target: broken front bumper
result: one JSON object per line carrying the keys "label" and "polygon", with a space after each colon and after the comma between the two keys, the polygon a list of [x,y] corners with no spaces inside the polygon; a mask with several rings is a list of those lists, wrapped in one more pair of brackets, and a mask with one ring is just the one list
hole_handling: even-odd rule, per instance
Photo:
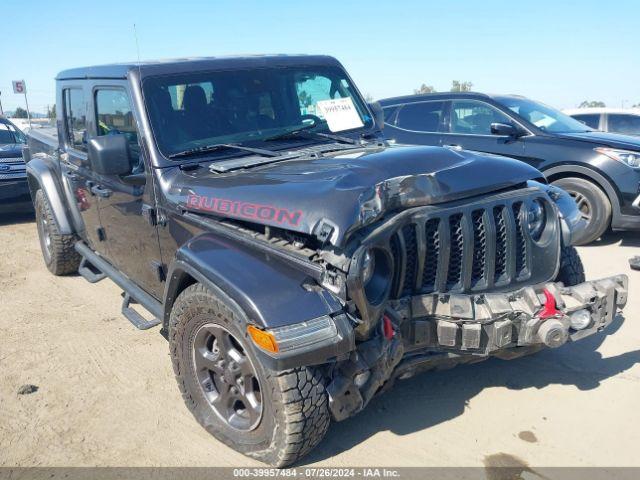
{"label": "broken front bumper", "polygon": [[457,364],[477,362],[494,356],[513,358],[537,351],[545,346],[557,347],[568,341],[577,340],[603,329],[613,321],[619,308],[627,303],[628,277],[620,275],[569,287],[555,283],[523,288],[509,293],[468,295],[436,294],[422,295],[391,302],[383,316],[381,332],[356,346],[356,354],[336,366],[332,382],[326,387],[329,394],[329,408],[334,419],[340,421],[363,409],[375,394],[390,387],[396,378],[406,378],[424,370],[453,367]]}
{"label": "broken front bumper", "polygon": [[550,283],[501,294],[457,295],[447,295],[437,294],[416,296],[394,308],[405,324],[410,326],[410,331],[401,332],[405,342],[405,351],[430,349],[464,354],[491,355],[505,349],[538,345],[557,347],[568,341],[574,341],[600,331],[612,322],[619,308],[623,308],[627,301],[628,279],[624,274],[613,277],[587,282],[567,288],[559,283]]}

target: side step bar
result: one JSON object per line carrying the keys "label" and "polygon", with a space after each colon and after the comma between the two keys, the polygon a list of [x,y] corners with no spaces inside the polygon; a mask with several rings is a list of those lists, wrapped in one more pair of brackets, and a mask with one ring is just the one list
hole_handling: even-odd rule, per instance
{"label": "side step bar", "polygon": [[162,322],[157,317],[150,321],[146,319],[134,309],[129,306],[133,303],[137,303],[130,295],[129,293],[124,292],[123,296],[122,313],[137,329],[142,330],[146,330],[151,328],[160,324]]}
{"label": "side step bar", "polygon": [[83,256],[78,270],[78,273],[86,279],[90,283],[96,283],[106,278],[106,274],[100,271],[98,271],[94,265],[87,261],[87,258]]}
{"label": "side step bar", "polygon": [[[98,281],[107,276],[124,291],[122,310],[123,315],[138,329],[145,330],[153,327],[162,323],[163,311],[161,303],[135,284],[105,260],[94,252],[85,243],[80,241],[74,245],[75,250],[83,257],[79,271],[82,276],[92,283]],[[153,320],[149,321],[147,320],[130,306],[133,303],[138,303],[153,315]],[[84,265],[85,269],[81,269]],[[99,272],[96,273],[96,268]]]}

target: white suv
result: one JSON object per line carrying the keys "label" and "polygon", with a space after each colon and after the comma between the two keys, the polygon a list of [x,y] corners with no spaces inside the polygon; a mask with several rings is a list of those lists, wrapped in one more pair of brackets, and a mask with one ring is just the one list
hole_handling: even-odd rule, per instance
{"label": "white suv", "polygon": [[620,109],[601,107],[599,108],[584,108],[565,110],[563,112],[593,128],[599,130],[606,132],[640,136],[640,108],[628,109]]}

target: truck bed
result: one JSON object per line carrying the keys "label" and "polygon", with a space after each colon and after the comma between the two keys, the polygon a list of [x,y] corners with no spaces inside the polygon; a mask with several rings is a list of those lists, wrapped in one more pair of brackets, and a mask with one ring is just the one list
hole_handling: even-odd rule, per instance
{"label": "truck bed", "polygon": [[32,156],[38,153],[43,153],[55,157],[59,144],[58,139],[58,133],[56,127],[46,127],[44,128],[32,129],[27,132],[27,139],[31,155]]}

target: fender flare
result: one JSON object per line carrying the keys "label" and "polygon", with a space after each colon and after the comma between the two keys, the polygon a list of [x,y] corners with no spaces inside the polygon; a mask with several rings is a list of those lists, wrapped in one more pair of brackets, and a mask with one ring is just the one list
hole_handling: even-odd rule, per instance
{"label": "fender flare", "polygon": [[276,328],[340,312],[344,309],[338,298],[325,289],[320,287],[306,274],[268,253],[226,239],[208,232],[192,238],[176,252],[175,258],[169,267],[163,300],[164,314],[163,323],[166,330],[174,302],[182,290],[195,282],[203,284],[226,300],[230,300],[229,307],[249,322],[264,328]]}
{"label": "fender flare", "polygon": [[620,216],[620,205],[619,196],[611,181],[602,174],[592,168],[587,167],[575,164],[563,164],[543,170],[545,177],[550,177],[557,174],[568,174],[577,173],[590,179],[604,190],[612,206],[612,213],[614,218]]}
{"label": "fender flare", "polygon": [[66,235],[75,233],[75,229],[71,220],[71,216],[64,199],[63,190],[56,167],[55,162],[51,157],[44,154],[36,154],[28,159],[26,166],[27,178],[32,200],[35,201],[35,196],[38,189],[42,190],[52,210],[53,215],[61,234]]}

